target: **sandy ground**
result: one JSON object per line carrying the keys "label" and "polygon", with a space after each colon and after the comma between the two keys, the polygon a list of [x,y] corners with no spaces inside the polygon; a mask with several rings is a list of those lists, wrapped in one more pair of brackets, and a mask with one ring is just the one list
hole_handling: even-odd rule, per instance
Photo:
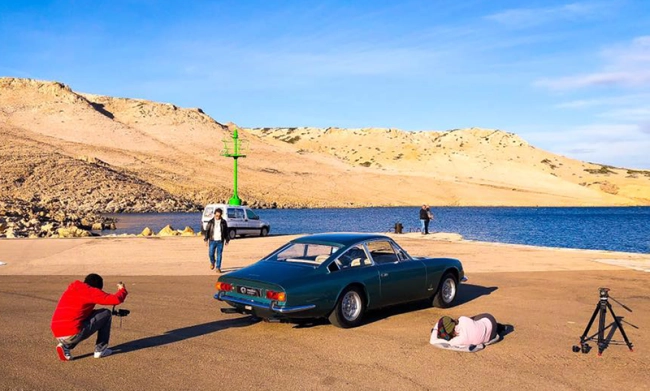
{"label": "sandy ground", "polygon": [[[220,314],[222,304],[212,299],[215,276],[208,268],[204,247],[198,238],[126,239],[0,240],[0,276],[1,390],[109,390],[320,389],[565,389],[649,389],[650,334],[646,331],[650,322],[650,273],[623,268],[620,264],[643,269],[650,264],[650,255],[587,251],[545,249],[474,242],[447,242],[402,236],[397,240],[413,255],[441,255],[461,258],[471,280],[460,291],[457,307],[445,310],[418,305],[401,306],[370,313],[365,326],[345,331],[323,322],[308,325],[253,323],[245,316]],[[98,361],[89,356],[93,343],[86,341],[73,351],[77,359],[66,364],[57,360],[48,324],[54,307],[67,283],[91,271],[104,274],[107,288],[122,279],[131,291],[124,307],[133,311],[119,328],[119,320],[113,325],[112,344],[118,354]],[[514,331],[501,342],[475,354],[437,350],[428,344],[430,328],[440,315],[472,315],[490,311],[499,321],[514,325]],[[635,310],[630,314],[614,303],[615,312],[631,323],[624,326],[636,349],[631,354],[625,346],[611,345],[599,359],[594,352],[586,355],[571,352],[598,301],[597,287],[612,287],[612,295]],[[232,268],[248,264],[285,242],[289,237],[234,240],[226,251],[225,266]],[[623,340],[617,331],[613,340]]]}

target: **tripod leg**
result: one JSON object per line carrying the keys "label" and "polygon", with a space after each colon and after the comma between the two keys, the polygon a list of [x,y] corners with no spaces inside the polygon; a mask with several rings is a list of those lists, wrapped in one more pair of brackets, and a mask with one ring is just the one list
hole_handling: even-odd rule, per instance
{"label": "tripod leg", "polygon": [[586,328],[583,334],[580,339],[581,340],[581,344],[584,343],[587,336],[599,311],[600,307],[600,305],[598,304],[589,322],[588,323]]}
{"label": "tripod leg", "polygon": [[598,356],[601,356],[605,348],[604,331],[605,330],[606,312],[607,307],[601,302],[599,305],[600,319],[599,317],[598,340]]}
{"label": "tripod leg", "polygon": [[607,306],[613,317],[615,322],[623,337],[630,351],[633,351],[633,346],[631,342],[629,340],[623,328],[623,326],[619,319],[616,316],[610,303],[608,303]]}

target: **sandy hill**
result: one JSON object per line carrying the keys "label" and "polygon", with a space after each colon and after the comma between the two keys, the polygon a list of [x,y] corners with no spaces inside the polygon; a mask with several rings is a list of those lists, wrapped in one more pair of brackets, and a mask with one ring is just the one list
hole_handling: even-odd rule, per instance
{"label": "sandy hill", "polygon": [[[650,171],[637,171],[585,163],[536,149],[515,135],[498,130],[466,129],[443,132],[406,132],[393,129],[371,129],[262,128],[242,130],[241,135],[246,140],[248,157],[240,161],[240,196],[253,205],[286,207],[416,205],[424,202],[435,205],[650,205]],[[224,140],[231,130],[198,109],[180,108],[172,104],[78,93],[61,83],[0,77],[0,195],[28,199],[35,195],[44,198],[62,198],[75,208],[111,211],[190,210],[206,202],[228,199],[231,187],[232,160],[221,156]]]}

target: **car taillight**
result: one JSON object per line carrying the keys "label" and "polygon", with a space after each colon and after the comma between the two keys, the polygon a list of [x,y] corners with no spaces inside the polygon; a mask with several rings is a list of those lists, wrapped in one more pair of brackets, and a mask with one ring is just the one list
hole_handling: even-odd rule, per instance
{"label": "car taillight", "polygon": [[267,300],[268,299],[283,302],[287,301],[286,300],[286,293],[284,292],[277,292],[269,290],[266,293]]}
{"label": "car taillight", "polygon": [[232,289],[232,285],[228,283],[222,282],[217,282],[215,285],[216,289],[219,291],[231,291]]}

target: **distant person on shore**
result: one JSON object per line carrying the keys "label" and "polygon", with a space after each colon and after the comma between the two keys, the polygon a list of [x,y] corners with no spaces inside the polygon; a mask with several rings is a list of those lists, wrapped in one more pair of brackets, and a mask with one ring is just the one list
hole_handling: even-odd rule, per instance
{"label": "distant person on shore", "polygon": [[[223,247],[229,243],[228,226],[226,220],[222,219],[222,210],[218,207],[214,213],[214,217],[207,224],[204,233],[204,241],[209,249],[209,258],[212,270],[216,268],[217,273],[222,273],[221,268]],[[216,253],[216,260],[215,257],[215,251]]]}
{"label": "distant person on shore", "polygon": [[111,328],[112,314],[109,309],[94,310],[95,305],[118,305],[123,303],[128,293],[123,283],[117,284],[118,290],[115,294],[109,294],[103,291],[103,280],[101,276],[93,273],[86,276],[83,282],[78,280],[69,285],[61,297],[54,312],[51,324],[51,330],[59,343],[56,348],[59,358],[63,361],[72,360],[71,350],[75,348],[77,344],[97,333],[94,357],[99,358],[105,357],[111,354],[112,350],[108,348]]}
{"label": "distant person on shore", "polygon": [[429,224],[427,226],[427,233],[431,233],[429,232],[429,228],[432,220],[433,221],[434,220],[434,216],[432,212],[430,210],[429,206],[427,206],[427,215],[429,219]]}
{"label": "distant person on shore", "polygon": [[427,205],[422,205],[422,207],[419,212],[419,216],[421,223],[421,230],[422,234],[429,234],[428,229],[430,221],[430,213],[429,209]]}

